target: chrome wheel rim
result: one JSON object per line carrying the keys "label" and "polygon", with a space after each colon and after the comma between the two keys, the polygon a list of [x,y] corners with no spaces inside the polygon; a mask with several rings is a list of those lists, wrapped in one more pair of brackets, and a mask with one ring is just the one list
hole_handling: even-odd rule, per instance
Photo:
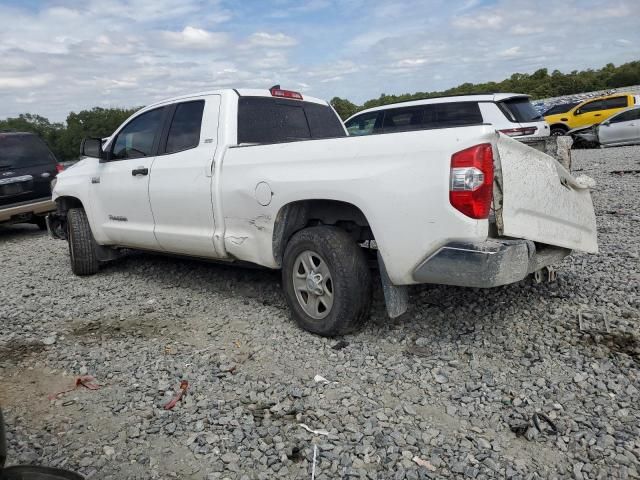
{"label": "chrome wheel rim", "polygon": [[297,256],[294,263],[293,275],[293,284],[297,300],[306,314],[315,319],[322,319],[328,316],[332,309],[334,298],[334,285],[331,274],[327,265],[323,258],[315,252],[307,250]]}

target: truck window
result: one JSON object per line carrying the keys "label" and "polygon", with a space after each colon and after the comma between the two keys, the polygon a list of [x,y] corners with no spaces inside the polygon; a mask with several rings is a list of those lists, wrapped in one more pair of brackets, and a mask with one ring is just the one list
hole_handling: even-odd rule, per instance
{"label": "truck window", "polygon": [[346,136],[341,122],[334,111],[330,107],[310,102],[306,102],[303,106],[309,126],[312,138],[317,139],[342,137]]}
{"label": "truck window", "polygon": [[55,158],[48,148],[44,141],[37,136],[32,134],[0,134],[0,167],[9,168],[20,168],[46,164],[55,162]]}
{"label": "truck window", "polygon": [[144,113],[136,117],[132,120],[118,133],[113,144],[111,159],[115,160],[145,157],[153,154],[153,146],[156,138],[159,133],[163,116],[164,106]]}
{"label": "truck window", "polygon": [[267,97],[240,97],[238,107],[238,143],[276,143],[346,136],[340,120],[329,106],[301,101]]}
{"label": "truck window", "polygon": [[204,100],[188,102],[178,104],[174,113],[170,128],[168,133],[165,153],[174,153],[196,147],[199,143],[201,128],[204,105]]}

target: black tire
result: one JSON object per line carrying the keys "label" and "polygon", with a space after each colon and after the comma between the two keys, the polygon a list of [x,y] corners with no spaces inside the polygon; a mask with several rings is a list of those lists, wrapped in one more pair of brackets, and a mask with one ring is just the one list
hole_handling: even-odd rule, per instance
{"label": "black tire", "polygon": [[80,208],[74,208],[69,210],[67,214],[68,236],[68,240],[71,266],[73,273],[80,276],[95,274],[99,268],[99,263],[96,252],[96,244],[84,209]]}
{"label": "black tire", "polygon": [[43,231],[47,230],[47,227],[45,217],[41,216],[34,216],[33,219],[33,223],[37,225],[40,230]]}
{"label": "black tire", "polygon": [[565,128],[561,127],[551,127],[550,134],[552,136],[562,136],[566,135],[567,131]]}
{"label": "black tire", "polygon": [[[293,318],[301,328],[316,334],[329,337],[356,331],[365,321],[370,310],[372,285],[371,276],[364,252],[347,232],[335,227],[318,226],[305,229],[298,232],[289,240],[284,255],[282,272],[284,293]],[[308,252],[315,253],[328,269],[329,275],[322,283],[325,290],[331,289],[331,307],[323,312],[326,316],[320,319],[315,318],[308,313],[303,305],[304,300],[299,300],[296,292],[301,293],[301,289],[294,286],[294,273],[297,266],[300,272],[300,259]],[[307,292],[307,298],[312,294]]]}

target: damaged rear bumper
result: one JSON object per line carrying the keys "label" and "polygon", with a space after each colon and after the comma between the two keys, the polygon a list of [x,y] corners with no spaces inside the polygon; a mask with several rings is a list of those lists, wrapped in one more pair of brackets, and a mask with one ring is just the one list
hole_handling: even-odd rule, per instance
{"label": "damaged rear bumper", "polygon": [[474,243],[466,242],[453,242],[445,245],[426,259],[415,270],[413,276],[418,283],[430,283],[483,288],[494,287],[517,282],[525,278],[528,274],[559,261],[571,252],[567,249],[537,244],[527,240],[489,239],[483,242]]}

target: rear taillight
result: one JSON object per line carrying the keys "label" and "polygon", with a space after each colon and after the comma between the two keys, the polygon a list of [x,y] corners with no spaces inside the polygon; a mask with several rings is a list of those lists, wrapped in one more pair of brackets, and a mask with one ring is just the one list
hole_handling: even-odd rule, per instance
{"label": "rear taillight", "polygon": [[491,144],[481,144],[461,151],[454,154],[451,159],[450,182],[450,202],[452,206],[462,213],[474,219],[488,219],[492,201],[494,169],[493,162],[493,152]]}
{"label": "rear taillight", "polygon": [[498,131],[508,136],[513,137],[531,135],[535,134],[537,130],[537,127],[520,127],[522,128],[503,129]]}
{"label": "rear taillight", "polygon": [[64,165],[60,163],[57,163],[55,167],[56,168],[56,172],[59,173],[63,171],[64,169]]}

